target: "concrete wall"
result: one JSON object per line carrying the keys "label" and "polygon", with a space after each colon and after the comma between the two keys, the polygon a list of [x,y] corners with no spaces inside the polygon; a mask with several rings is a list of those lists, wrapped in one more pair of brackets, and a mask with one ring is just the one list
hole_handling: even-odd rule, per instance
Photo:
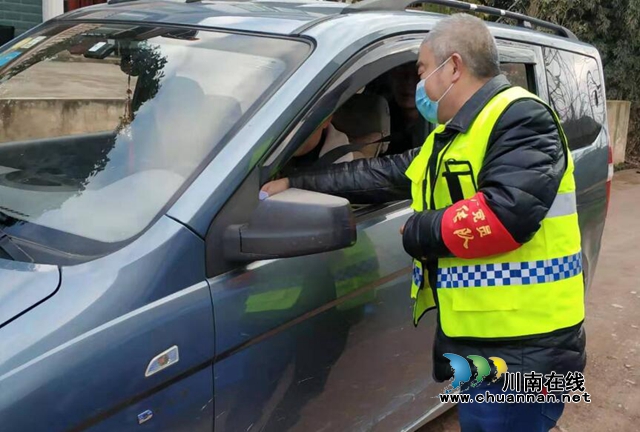
{"label": "concrete wall", "polygon": [[607,102],[607,110],[609,134],[613,148],[613,160],[614,164],[624,163],[625,159],[628,131],[629,127],[630,109],[631,104],[629,101],[609,100]]}
{"label": "concrete wall", "polygon": [[5,99],[0,101],[0,143],[4,142],[25,140],[104,131],[113,131],[118,124],[124,112],[125,100],[101,100],[21,99],[11,100]]}
{"label": "concrete wall", "polygon": [[64,13],[64,0],[42,0],[43,14],[43,21],[46,21],[60,15]]}
{"label": "concrete wall", "polygon": [[43,13],[42,6],[42,0],[0,0],[0,25],[14,26],[16,30],[16,36],[42,22]]}

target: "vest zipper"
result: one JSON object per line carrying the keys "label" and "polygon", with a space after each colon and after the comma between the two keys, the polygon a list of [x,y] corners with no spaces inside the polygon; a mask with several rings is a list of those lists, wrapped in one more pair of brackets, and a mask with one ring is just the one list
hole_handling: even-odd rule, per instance
{"label": "vest zipper", "polygon": [[[435,205],[434,198],[434,190],[441,163],[447,150],[453,142],[457,134],[453,136],[449,142],[442,146],[442,149],[438,149],[435,144],[426,167],[423,183],[423,210],[434,209]],[[423,268],[423,285],[422,290],[424,287],[424,277],[425,271],[431,288],[434,299],[435,305],[438,310],[438,321],[440,320],[439,305],[439,300],[437,291],[437,259],[435,262],[436,277],[432,280],[436,283],[432,284],[430,266],[428,261],[420,260]],[[427,181],[430,181],[431,186],[430,197],[431,205],[427,205],[427,197],[426,191]],[[433,173],[432,168],[432,164],[434,166],[436,174],[433,178],[429,179],[430,175]]]}

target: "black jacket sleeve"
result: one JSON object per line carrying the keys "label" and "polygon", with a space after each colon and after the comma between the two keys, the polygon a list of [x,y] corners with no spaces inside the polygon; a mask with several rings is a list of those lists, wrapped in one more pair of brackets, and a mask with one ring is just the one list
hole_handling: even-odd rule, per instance
{"label": "black jacket sleeve", "polygon": [[493,131],[485,157],[484,163],[478,177],[478,188],[484,193],[487,203],[517,243],[523,244],[530,240],[536,233],[555,199],[566,168],[566,156],[556,123],[549,109],[539,102],[531,99],[516,102],[504,112]]}
{"label": "black jacket sleeve", "polygon": [[[554,118],[545,105],[533,99],[515,101],[502,115],[496,124],[490,138],[482,167],[478,175],[478,190],[484,194],[486,203],[516,242],[522,245],[530,240],[538,230],[554,200],[566,168],[566,155]],[[441,227],[442,215],[446,209],[421,212],[412,216],[404,227],[403,244],[406,251],[416,259],[433,259],[452,255],[443,241]]]}
{"label": "black jacket sleeve", "polygon": [[290,177],[290,187],[314,191],[343,197],[355,204],[374,204],[402,200],[411,198],[411,183],[405,174],[408,167],[419,151],[419,147],[400,154],[392,155],[370,159],[360,159],[350,162],[341,163],[315,170],[305,171]]}

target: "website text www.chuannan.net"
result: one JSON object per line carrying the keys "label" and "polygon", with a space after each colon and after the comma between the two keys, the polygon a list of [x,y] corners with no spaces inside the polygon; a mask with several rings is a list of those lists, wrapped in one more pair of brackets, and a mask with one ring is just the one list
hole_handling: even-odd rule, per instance
{"label": "website text www.chuannan.net", "polygon": [[591,402],[591,397],[589,393],[575,394],[561,394],[557,395],[552,393],[542,394],[495,394],[487,391],[483,394],[478,394],[473,396],[465,393],[455,394],[439,394],[440,403],[459,403],[463,404],[468,403],[554,403],[558,402],[567,403]]}

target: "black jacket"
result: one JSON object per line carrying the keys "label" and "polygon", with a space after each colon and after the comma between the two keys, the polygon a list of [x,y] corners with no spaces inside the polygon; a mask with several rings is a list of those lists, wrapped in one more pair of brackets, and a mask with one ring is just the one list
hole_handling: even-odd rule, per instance
{"label": "black jacket", "polygon": [[[487,204],[517,243],[526,243],[535,235],[554,200],[566,167],[566,157],[553,116],[544,105],[534,100],[519,100],[510,105],[498,120],[490,137],[483,166],[478,175],[478,190],[484,193]],[[579,325],[547,335],[490,342],[446,337],[438,325],[434,348],[434,377],[441,382],[452,377],[452,372],[447,359],[441,355],[448,352],[466,356],[471,354],[502,357],[507,363],[510,371],[547,373],[553,371],[563,374],[569,371],[583,371],[586,362],[584,329]],[[365,159],[337,165],[318,171],[312,171],[290,178],[291,187],[311,190],[341,196],[356,204],[381,203],[411,198],[411,182],[404,174],[419,149],[413,149],[404,153],[375,159]],[[441,219],[445,209],[416,213],[408,220],[403,237],[404,248],[412,257],[420,259],[426,257],[431,286],[436,287],[435,278],[438,258],[451,255],[441,236]],[[466,132],[475,118],[492,97],[511,86],[503,75],[491,80],[475,93],[448,124],[444,132],[435,137],[434,151],[438,151],[458,134]]]}

